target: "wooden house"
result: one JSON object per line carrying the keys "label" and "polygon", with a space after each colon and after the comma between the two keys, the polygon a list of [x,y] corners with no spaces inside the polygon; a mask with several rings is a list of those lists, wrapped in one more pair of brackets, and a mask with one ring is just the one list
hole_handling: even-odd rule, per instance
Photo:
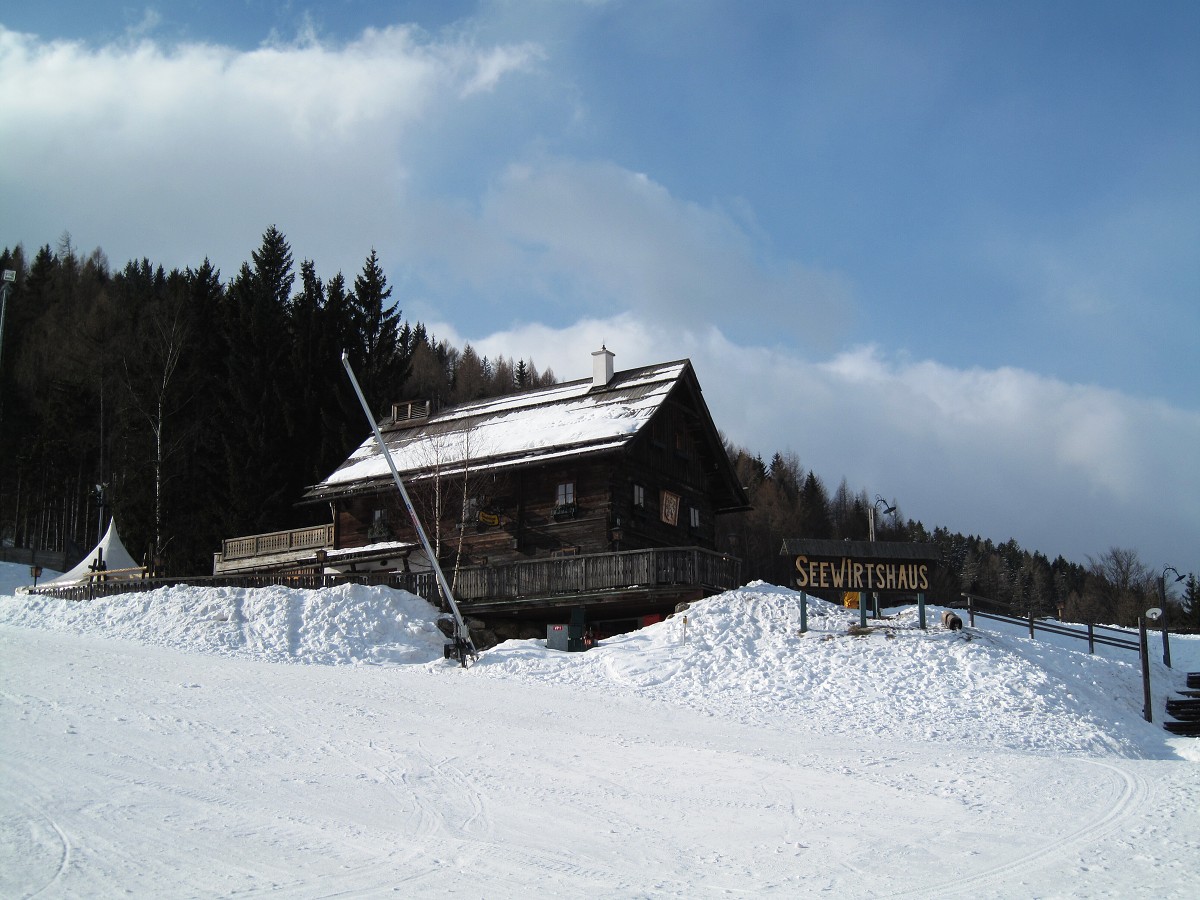
{"label": "wooden house", "polygon": [[[589,620],[644,620],[670,612],[678,603],[740,585],[740,563],[716,547],[715,517],[748,506],[705,402],[691,362],[683,360],[614,373],[612,352],[602,349],[593,354],[593,377],[435,410],[425,402],[398,403],[380,430],[462,610],[476,617],[563,621],[562,607],[586,607]],[[292,570],[387,575],[400,583],[429,569],[384,457],[372,435],[328,478],[308,489],[303,502],[329,505],[329,522],[316,528],[226,540],[214,566],[215,573]]]}

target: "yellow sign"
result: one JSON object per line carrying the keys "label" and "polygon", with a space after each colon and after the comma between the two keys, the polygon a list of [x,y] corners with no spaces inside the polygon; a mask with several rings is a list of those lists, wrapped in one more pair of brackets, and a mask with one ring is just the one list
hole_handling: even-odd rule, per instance
{"label": "yellow sign", "polygon": [[844,607],[850,609],[858,609],[860,602],[860,592],[843,592],[843,599]]}
{"label": "yellow sign", "polygon": [[478,519],[480,523],[490,526],[495,526],[499,524],[500,520],[499,515],[483,511],[478,512]]}

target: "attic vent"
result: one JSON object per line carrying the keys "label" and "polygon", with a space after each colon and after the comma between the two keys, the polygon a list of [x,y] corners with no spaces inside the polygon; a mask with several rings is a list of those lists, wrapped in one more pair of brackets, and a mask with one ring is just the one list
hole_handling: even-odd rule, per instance
{"label": "attic vent", "polygon": [[393,404],[392,411],[393,424],[400,426],[428,418],[430,411],[431,403],[427,400],[411,401]]}

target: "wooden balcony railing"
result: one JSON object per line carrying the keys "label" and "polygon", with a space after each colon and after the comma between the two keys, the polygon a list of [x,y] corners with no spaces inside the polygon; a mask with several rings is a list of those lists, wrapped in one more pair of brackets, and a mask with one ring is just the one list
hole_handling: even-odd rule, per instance
{"label": "wooden balcony railing", "polygon": [[455,599],[462,602],[512,600],[578,593],[582,594],[637,587],[649,588],[674,584],[694,585],[720,591],[740,586],[740,560],[703,549],[694,548],[664,548],[536,559],[519,562],[459,569],[455,581]]}
{"label": "wooden balcony railing", "polygon": [[331,546],[333,541],[333,524],[327,524],[300,529],[227,539],[222,542],[221,559],[225,561],[258,557],[296,551],[317,549]]}

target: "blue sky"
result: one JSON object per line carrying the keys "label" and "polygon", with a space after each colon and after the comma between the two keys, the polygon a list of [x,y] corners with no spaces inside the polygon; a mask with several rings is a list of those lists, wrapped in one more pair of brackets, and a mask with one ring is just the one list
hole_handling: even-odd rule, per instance
{"label": "blue sky", "polygon": [[252,1],[226,4],[57,3],[0,12],[0,147],[0,243],[56,244],[65,231],[83,253],[100,245],[114,266],[144,255],[167,266],[195,266],[207,254],[229,278],[272,223],[325,275],[356,272],[375,247],[406,317],[489,354],[529,357],[566,379],[589,374],[590,351],[606,341],[621,368],[685,356],[694,361],[718,425],[733,442],[766,455],[790,449],[835,487],[838,479],[898,501],[907,516],[1082,561],[1115,546],[1136,548],[1150,568],[1200,569],[1200,479],[1194,461],[1200,427],[1200,3],[578,2],[308,3]]}

